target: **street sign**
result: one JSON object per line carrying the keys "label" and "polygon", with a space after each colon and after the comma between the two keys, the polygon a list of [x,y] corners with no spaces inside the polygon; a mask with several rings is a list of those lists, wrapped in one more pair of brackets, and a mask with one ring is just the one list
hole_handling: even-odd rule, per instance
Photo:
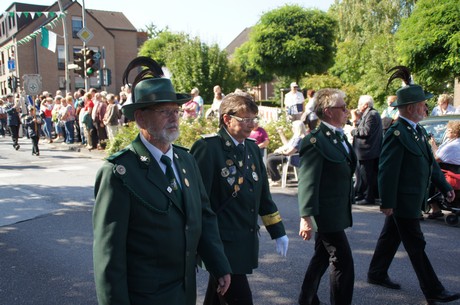
{"label": "street sign", "polygon": [[8,68],[11,72],[11,70],[15,70],[15,60],[8,60]]}
{"label": "street sign", "polygon": [[76,64],[68,64],[68,66],[67,66],[69,70],[72,69],[76,69],[80,67]]}
{"label": "street sign", "polygon": [[88,43],[94,36],[94,35],[90,30],[86,28],[82,28],[78,33],[77,31],[77,35],[84,43]]}
{"label": "street sign", "polygon": [[101,59],[101,53],[99,52],[95,52],[93,56],[93,58],[96,62],[97,61]]}
{"label": "street sign", "polygon": [[24,91],[25,89],[26,94],[31,95],[37,95],[41,93],[42,89],[42,77],[38,74],[25,74],[27,75],[23,75]]}

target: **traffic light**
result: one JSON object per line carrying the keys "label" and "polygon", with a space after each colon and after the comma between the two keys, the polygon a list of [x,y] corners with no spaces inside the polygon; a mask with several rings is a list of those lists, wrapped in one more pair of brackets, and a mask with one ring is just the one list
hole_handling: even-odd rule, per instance
{"label": "traffic light", "polygon": [[15,77],[15,89],[18,88],[20,88],[21,84],[20,83],[20,78],[19,77]]}
{"label": "traffic light", "polygon": [[95,62],[94,57],[93,59],[95,52],[92,50],[87,48],[85,49],[86,61],[86,75],[89,76],[93,75],[94,74],[96,70],[95,66]]}
{"label": "traffic light", "polygon": [[7,82],[8,88],[11,89],[13,88],[12,79],[12,77],[8,77]]}
{"label": "traffic light", "polygon": [[77,68],[73,71],[78,74],[82,77],[84,77],[85,73],[84,60],[84,49],[81,50],[81,51],[73,53],[74,59],[74,64],[78,65],[77,66]]}
{"label": "traffic light", "polygon": [[104,85],[103,82],[104,84],[103,79],[103,71],[100,69],[99,68],[96,72],[97,80],[97,84],[100,86]]}
{"label": "traffic light", "polygon": [[110,86],[111,84],[111,70],[109,69],[103,69],[104,76],[103,74],[104,87],[105,86]]}

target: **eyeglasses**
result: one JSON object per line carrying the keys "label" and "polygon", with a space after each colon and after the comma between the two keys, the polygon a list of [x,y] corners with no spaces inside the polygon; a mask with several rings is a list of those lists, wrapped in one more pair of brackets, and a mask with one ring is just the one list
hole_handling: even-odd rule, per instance
{"label": "eyeglasses", "polygon": [[347,106],[345,105],[341,105],[343,106],[333,106],[328,108],[335,109],[340,109],[344,112],[348,111],[347,110]]}
{"label": "eyeglasses", "polygon": [[180,111],[179,108],[175,109],[155,109],[147,108],[144,110],[149,110],[155,112],[160,113],[161,116],[165,118],[168,118],[174,115],[174,116],[178,116]]}
{"label": "eyeglasses", "polygon": [[256,124],[259,122],[259,117],[249,118],[242,118],[237,116],[231,115],[229,116],[237,120],[238,122],[247,124],[251,123]]}

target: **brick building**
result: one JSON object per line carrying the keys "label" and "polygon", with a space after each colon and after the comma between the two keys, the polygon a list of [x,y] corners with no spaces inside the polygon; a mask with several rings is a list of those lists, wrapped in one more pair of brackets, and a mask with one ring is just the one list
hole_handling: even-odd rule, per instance
{"label": "brick building", "polygon": [[[70,0],[60,0],[62,11],[57,1],[51,6],[38,5],[13,2],[0,17],[0,94],[6,94],[12,92],[8,85],[8,78],[13,77],[19,77],[22,86],[22,76],[30,74],[40,74],[42,82],[42,89],[54,93],[59,89],[64,92],[66,88],[64,27],[67,33],[68,64],[72,64],[74,60],[74,53],[81,51],[84,42],[76,35],[83,27],[82,7],[78,2]],[[86,42],[86,47],[104,56],[98,61],[100,68],[110,69],[111,75],[111,84],[107,87],[97,79],[98,72],[90,76],[88,82],[89,87],[95,87],[114,93],[118,93],[122,84],[122,74],[128,63],[137,55],[139,46],[147,39],[146,33],[138,32],[129,20],[120,12],[105,11],[86,9],[85,20],[86,27],[94,36]],[[56,34],[56,53],[41,46],[41,30],[42,26]],[[85,82],[83,78],[72,70],[68,70],[69,88],[71,92],[78,88],[85,88]]]}

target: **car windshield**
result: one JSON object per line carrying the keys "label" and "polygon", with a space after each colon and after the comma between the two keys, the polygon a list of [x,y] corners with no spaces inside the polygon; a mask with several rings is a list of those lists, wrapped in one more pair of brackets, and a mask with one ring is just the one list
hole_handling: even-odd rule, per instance
{"label": "car windshield", "polygon": [[449,121],[427,121],[425,122],[421,122],[421,123],[429,135],[434,138],[437,145],[441,144],[443,140],[446,128],[447,122]]}

